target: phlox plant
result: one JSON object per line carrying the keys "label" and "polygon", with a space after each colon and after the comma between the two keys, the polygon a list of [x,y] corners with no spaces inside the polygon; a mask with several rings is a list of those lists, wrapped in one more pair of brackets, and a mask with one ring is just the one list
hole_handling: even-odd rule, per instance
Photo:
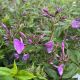
{"label": "phlox plant", "polygon": [[80,69],[80,9],[79,4],[80,6],[80,1],[78,0],[33,0],[0,0],[0,80],[73,80],[75,75],[78,74],[77,78],[79,79]]}

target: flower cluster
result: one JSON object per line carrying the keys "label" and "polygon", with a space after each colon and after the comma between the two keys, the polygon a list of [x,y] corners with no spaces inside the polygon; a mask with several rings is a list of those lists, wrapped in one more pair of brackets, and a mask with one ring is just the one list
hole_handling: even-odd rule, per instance
{"label": "flower cluster", "polygon": [[[21,54],[25,47],[23,41],[18,39],[14,39],[13,41],[14,47],[17,53],[14,54],[15,58],[18,59],[19,59],[19,55]],[[26,61],[29,57],[29,54],[24,54],[22,58],[22,60]]]}

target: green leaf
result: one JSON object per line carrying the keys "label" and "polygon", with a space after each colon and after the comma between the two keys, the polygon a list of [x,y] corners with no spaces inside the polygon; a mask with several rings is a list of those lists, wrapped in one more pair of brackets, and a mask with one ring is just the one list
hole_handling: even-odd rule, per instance
{"label": "green leaf", "polygon": [[67,52],[69,56],[70,59],[74,62],[76,62],[76,56],[73,50],[67,50]]}
{"label": "green leaf", "polygon": [[47,67],[46,67],[45,71],[48,75],[49,77],[54,79],[55,80],[59,80],[58,77],[57,72],[56,74],[56,70],[55,72],[54,70]]}
{"label": "green leaf", "polygon": [[16,2],[19,6],[20,3],[20,0],[16,0]]}
{"label": "green leaf", "polygon": [[8,68],[4,67],[0,67],[0,75],[7,76],[11,75],[11,70]]}
{"label": "green leaf", "polygon": [[77,49],[75,52],[77,59],[78,64],[80,64],[80,53]]}
{"label": "green leaf", "polygon": [[54,35],[57,37],[59,37],[63,30],[62,27],[57,27],[59,28],[56,28]]}
{"label": "green leaf", "polygon": [[70,59],[75,63],[79,65],[80,61],[80,52],[77,50],[67,50],[67,52],[69,56]]}
{"label": "green leaf", "polygon": [[6,25],[10,25],[10,16],[6,14],[6,15],[2,20],[2,22],[6,24]]}
{"label": "green leaf", "polygon": [[0,76],[0,80],[15,80],[10,76]]}
{"label": "green leaf", "polygon": [[18,71],[17,68],[15,60],[14,63],[12,70],[11,68],[11,72],[12,76],[16,75]]}
{"label": "green leaf", "polygon": [[20,70],[16,76],[16,78],[18,78],[20,80],[28,80],[36,77],[32,74],[34,73],[31,73],[25,70]]}
{"label": "green leaf", "polygon": [[74,63],[68,63],[70,64],[66,65],[63,75],[63,78],[70,78],[76,73],[78,68],[77,67]]}
{"label": "green leaf", "polygon": [[36,74],[39,79],[42,80],[48,80],[45,78],[45,74],[42,67],[42,70],[40,66],[38,66],[36,70]]}

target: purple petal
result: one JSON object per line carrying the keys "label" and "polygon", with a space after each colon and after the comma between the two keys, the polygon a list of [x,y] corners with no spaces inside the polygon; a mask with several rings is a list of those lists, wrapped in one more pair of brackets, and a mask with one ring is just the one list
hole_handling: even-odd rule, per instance
{"label": "purple petal", "polygon": [[45,35],[46,34],[41,34],[40,37],[40,39],[44,39],[43,38]]}
{"label": "purple petal", "polygon": [[16,59],[19,59],[19,54],[15,53],[14,56]]}
{"label": "purple petal", "polygon": [[53,45],[54,45],[53,41],[48,41],[50,42],[45,43],[45,47],[48,53],[51,53],[53,49]]}
{"label": "purple petal", "polygon": [[58,72],[61,77],[63,73],[64,64],[62,64],[58,66]]}
{"label": "purple petal", "polygon": [[64,49],[65,46],[64,41],[62,41],[62,46]]}
{"label": "purple petal", "polygon": [[24,54],[22,58],[23,61],[24,59],[24,61],[28,59],[29,58],[29,54]]}
{"label": "purple petal", "polygon": [[26,35],[22,32],[20,32],[21,37],[26,38]]}
{"label": "purple petal", "polygon": [[76,28],[74,29],[80,28],[80,20],[79,19],[75,19],[73,20],[72,20],[71,24],[72,28]]}
{"label": "purple petal", "polygon": [[33,44],[32,39],[29,38],[28,40],[28,44],[32,44],[32,42]]}
{"label": "purple petal", "polygon": [[62,12],[62,8],[58,7],[56,7],[55,15],[56,15],[61,12]]}
{"label": "purple petal", "polygon": [[62,49],[63,54],[64,53],[64,49],[65,45],[63,40],[62,43],[62,47],[61,45]]}
{"label": "purple petal", "polygon": [[14,47],[18,54],[21,54],[22,50],[23,52],[24,47],[24,43],[17,39],[14,39],[13,43],[14,45]]}
{"label": "purple petal", "polygon": [[49,47],[51,48],[47,48],[47,52],[50,53],[52,52],[53,48],[54,47]]}
{"label": "purple petal", "polygon": [[1,23],[2,27],[5,29],[7,29],[7,26],[5,24]]}
{"label": "purple petal", "polygon": [[56,10],[58,13],[62,11],[62,8],[58,7],[57,8]]}
{"label": "purple petal", "polygon": [[43,8],[42,11],[43,16],[48,16],[49,15],[48,12],[48,8]]}
{"label": "purple petal", "polygon": [[10,32],[5,24],[1,23],[2,27],[5,29],[7,34],[10,34]]}

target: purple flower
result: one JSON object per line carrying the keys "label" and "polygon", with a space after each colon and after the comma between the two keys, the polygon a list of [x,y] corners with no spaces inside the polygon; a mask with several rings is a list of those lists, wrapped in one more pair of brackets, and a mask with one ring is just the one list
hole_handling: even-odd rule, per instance
{"label": "purple flower", "polygon": [[22,54],[21,53],[24,49],[24,43],[21,41],[17,39],[14,39],[13,41],[14,47],[18,54]]}
{"label": "purple flower", "polygon": [[10,32],[8,28],[5,24],[1,23],[3,29],[4,28],[6,32],[6,35],[10,36]]}
{"label": "purple flower", "polygon": [[63,21],[69,17],[65,16],[62,16],[61,15],[60,20]]}
{"label": "purple flower", "polygon": [[43,8],[42,11],[43,16],[48,16],[49,15],[48,12],[48,8]]}
{"label": "purple flower", "polygon": [[40,39],[44,39],[43,38],[45,35],[46,34],[41,34],[40,37]]}
{"label": "purple flower", "polygon": [[57,69],[60,76],[62,76],[63,72],[64,64],[60,64],[62,65],[59,65]]}
{"label": "purple flower", "polygon": [[80,18],[79,18],[72,20],[71,24],[72,28],[73,28],[77,29],[80,28]]}
{"label": "purple flower", "polygon": [[26,35],[22,32],[20,32],[21,37],[26,38]]}
{"label": "purple flower", "polygon": [[14,56],[16,59],[19,59],[19,54],[15,53]]}
{"label": "purple flower", "polygon": [[5,29],[7,29],[7,26],[5,24],[1,23],[2,27]]}
{"label": "purple flower", "polygon": [[28,44],[32,44],[32,42],[33,44],[32,39],[29,38],[28,40]]}
{"label": "purple flower", "polygon": [[55,15],[61,12],[62,10],[62,8],[57,7],[56,10]]}
{"label": "purple flower", "polygon": [[51,53],[53,49],[53,45],[54,45],[53,41],[48,41],[50,42],[45,43],[45,47],[48,53]]}
{"label": "purple flower", "polygon": [[58,6],[56,11],[59,12],[63,11],[61,10],[63,9],[59,7]]}
{"label": "purple flower", "polygon": [[62,49],[62,53],[64,53],[64,51],[65,45],[63,40],[62,42],[62,46],[61,44]]}
{"label": "purple flower", "polygon": [[48,8],[43,8],[42,11],[42,15],[46,17],[50,17],[48,18],[54,17],[54,15],[50,13],[49,14]]}
{"label": "purple flower", "polygon": [[30,55],[28,54],[24,54],[22,58],[22,60],[26,61],[27,60],[28,60]]}

